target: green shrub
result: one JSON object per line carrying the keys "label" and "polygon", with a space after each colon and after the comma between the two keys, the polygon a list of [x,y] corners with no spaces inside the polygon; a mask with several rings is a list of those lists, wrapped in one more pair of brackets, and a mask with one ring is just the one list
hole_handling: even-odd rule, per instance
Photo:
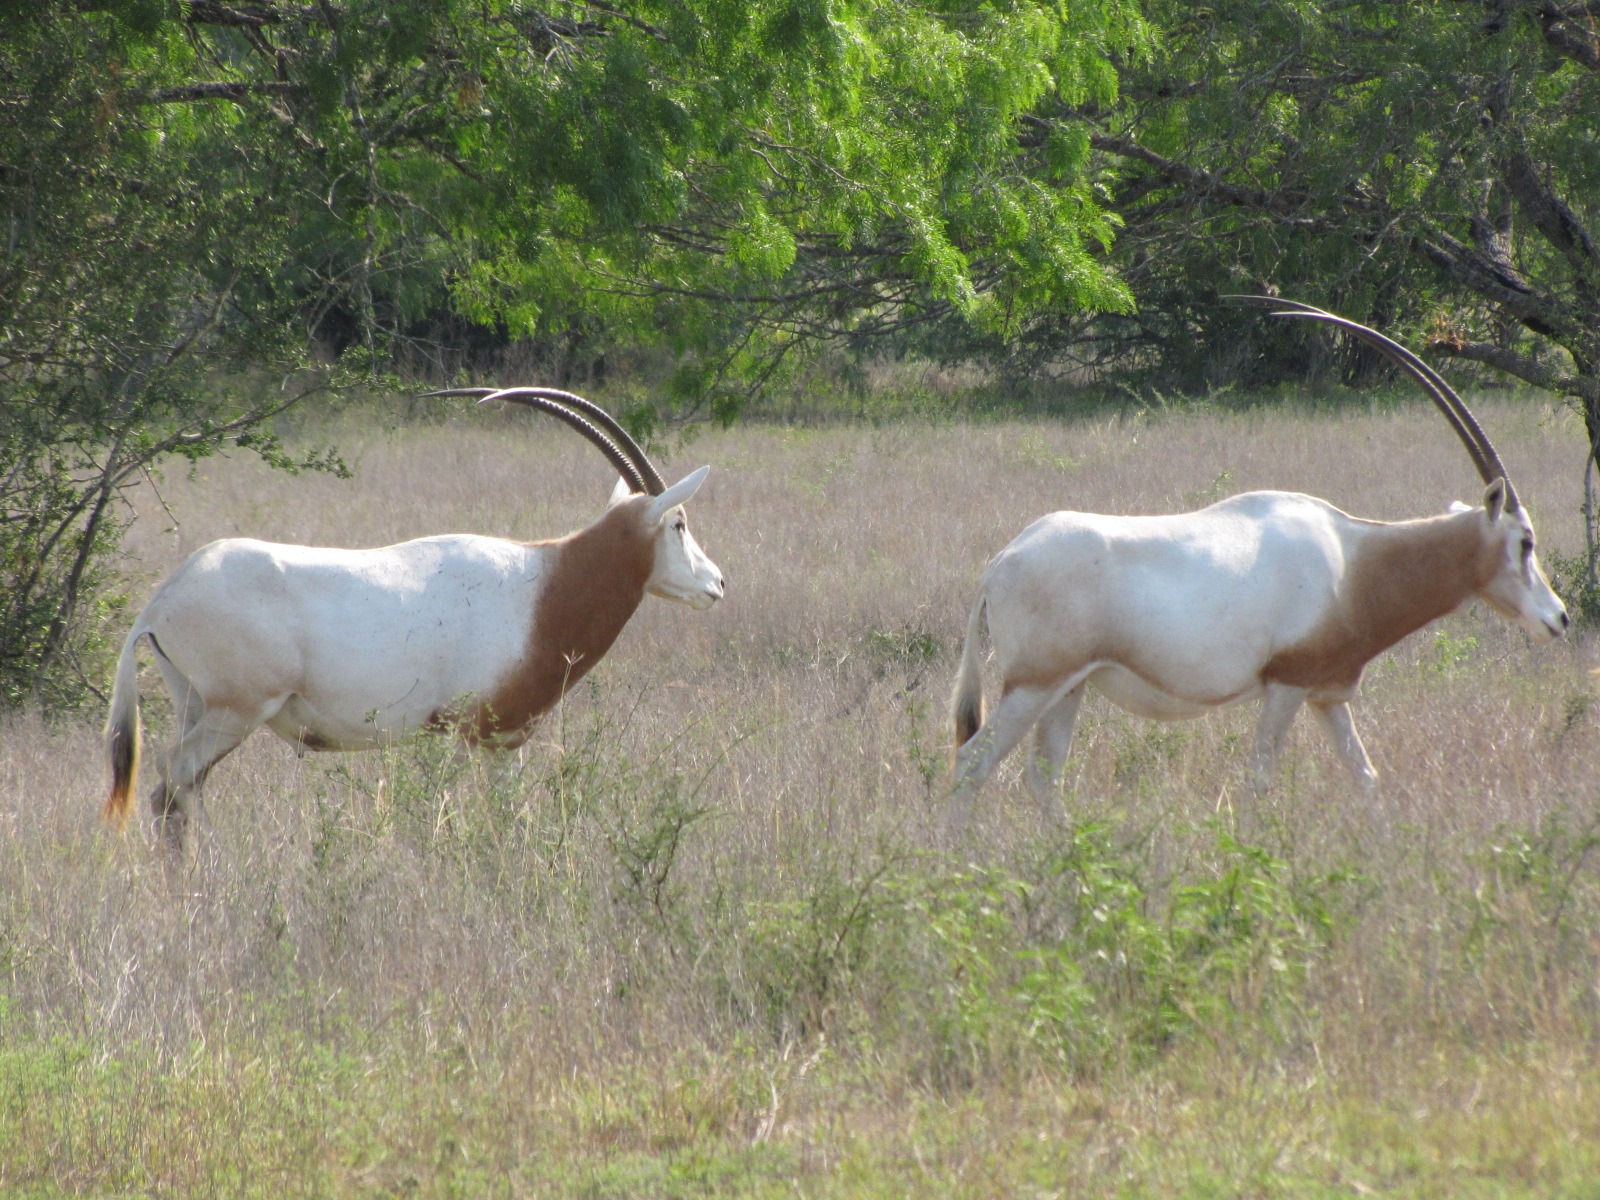
{"label": "green shrub", "polygon": [[1049,1061],[1071,1070],[1094,1070],[1113,1058],[1144,1057],[1193,1032],[1260,1020],[1295,1004],[1312,963],[1329,944],[1349,877],[1337,874],[1298,882],[1283,862],[1218,830],[1203,861],[1179,880],[1154,880],[1150,867],[1114,843],[1107,828],[1089,823],[1074,830],[1027,872],[971,867],[951,872],[928,860],[884,854],[864,869],[822,859],[796,896],[749,906],[737,969],[754,1018],[777,1036],[806,1035],[841,1025],[877,1039],[904,1039],[935,1077],[966,1076],[992,1067]]}

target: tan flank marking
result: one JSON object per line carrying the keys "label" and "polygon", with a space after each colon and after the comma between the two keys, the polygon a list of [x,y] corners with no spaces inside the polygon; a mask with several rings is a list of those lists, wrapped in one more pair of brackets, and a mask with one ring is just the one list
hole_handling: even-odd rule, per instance
{"label": "tan flank marking", "polygon": [[650,498],[641,496],[617,505],[589,527],[560,540],[544,543],[554,554],[538,599],[537,613],[522,662],[474,711],[469,738],[478,739],[520,733],[558,702],[566,689],[589,672],[610,648],[642,600],[654,566],[655,542],[642,527],[642,514]]}
{"label": "tan flank marking", "polygon": [[1344,689],[1356,686],[1367,663],[1417,629],[1458,607],[1489,582],[1498,568],[1499,540],[1481,535],[1481,509],[1471,512],[1389,525],[1374,523],[1367,525],[1349,560],[1333,607],[1323,624],[1304,640],[1275,654],[1262,670],[1262,680],[1299,687]]}

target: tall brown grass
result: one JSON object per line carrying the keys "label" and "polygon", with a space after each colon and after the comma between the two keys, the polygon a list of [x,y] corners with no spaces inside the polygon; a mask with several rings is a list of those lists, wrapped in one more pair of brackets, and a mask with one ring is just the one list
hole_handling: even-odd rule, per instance
{"label": "tall brown grass", "polygon": [[[1540,651],[1480,606],[1444,620],[1373,664],[1356,716],[1385,785],[1373,802],[1355,796],[1313,728],[1298,728],[1276,789],[1258,802],[1241,785],[1253,710],[1162,727],[1089,703],[1066,780],[1071,831],[1046,827],[1011,764],[981,797],[971,837],[952,847],[939,824],[949,679],[979,569],[1031,518],[1057,507],[1155,513],[1262,486],[1310,491],[1365,517],[1423,516],[1481,491],[1463,452],[1433,411],[1409,408],[1329,415],[1276,409],[1125,414],[1071,422],[744,429],[703,435],[664,462],[666,476],[713,464],[689,519],[728,580],[728,599],[707,614],[648,600],[606,661],[518,757],[459,756],[444,744],[302,759],[263,731],[213,773],[195,861],[169,873],[143,836],[115,837],[96,823],[106,767],[95,723],[10,717],[0,744],[0,1186],[165,1193],[899,1194],[914,1187],[981,1196],[1023,1187],[1112,1195],[1334,1187],[1429,1188],[1470,1176],[1538,1191],[1591,1169],[1596,998],[1600,734],[1587,633]],[[125,556],[130,590],[141,596],[195,547],[223,535],[363,546],[448,530],[552,537],[598,513],[611,483],[598,454],[522,413],[380,430],[351,421],[328,431],[358,471],[353,482],[274,474],[247,460],[210,460],[139,495]],[[1549,549],[1581,549],[1581,427],[1555,407],[1479,404]],[[170,723],[165,695],[145,670],[146,733],[157,753]]]}

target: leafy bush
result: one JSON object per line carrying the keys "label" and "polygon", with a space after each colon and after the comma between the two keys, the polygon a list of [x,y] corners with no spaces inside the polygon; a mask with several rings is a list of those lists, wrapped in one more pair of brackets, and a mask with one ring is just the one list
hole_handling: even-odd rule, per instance
{"label": "leafy bush", "polygon": [[1566,606],[1574,622],[1580,625],[1592,625],[1600,621],[1600,577],[1595,568],[1595,550],[1568,556],[1551,550],[1547,557],[1554,588]]}
{"label": "leafy bush", "polygon": [[1184,880],[1157,882],[1133,855],[1115,846],[1105,826],[1079,826],[1025,875],[994,868],[949,872],[904,856],[883,856],[865,868],[822,862],[793,899],[753,905],[737,938],[742,947],[738,968],[753,1017],[778,1036],[804,1035],[840,1025],[881,1037],[902,1037],[920,1047],[934,1075],[968,1074],[996,1064],[1052,1061],[1072,1070],[1091,1070],[1115,1057],[1143,1057],[1195,1032],[1262,1018],[1293,1004],[1309,971],[1333,935],[1345,874],[1297,881],[1283,862],[1218,830],[1205,863]]}

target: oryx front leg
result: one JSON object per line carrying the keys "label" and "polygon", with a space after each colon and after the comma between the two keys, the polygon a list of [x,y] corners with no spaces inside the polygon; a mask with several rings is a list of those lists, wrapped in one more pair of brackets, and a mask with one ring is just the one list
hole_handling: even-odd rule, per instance
{"label": "oryx front leg", "polygon": [[973,797],[989,778],[998,764],[1013,750],[1043,713],[1062,694],[1059,686],[1034,687],[1024,686],[1008,690],[978,732],[958,750],[954,775],[955,783],[948,804],[949,823],[954,834],[962,833],[969,819]]}
{"label": "oryx front leg", "polygon": [[1065,815],[1058,797],[1061,780],[1073,740],[1076,721],[1085,691],[1085,684],[1080,683],[1049,706],[1038,720],[1035,733],[1035,749],[1028,762],[1026,776],[1028,785],[1045,816],[1058,823],[1064,822]]}
{"label": "oryx front leg", "polygon": [[1370,794],[1377,789],[1378,775],[1365,750],[1355,726],[1348,702],[1326,704],[1311,702],[1310,707],[1331,742],[1363,792]]}
{"label": "oryx front leg", "polygon": [[1291,724],[1309,696],[1308,689],[1273,683],[1266,687],[1255,737],[1251,764],[1252,782],[1257,795],[1265,792],[1270,788]]}

